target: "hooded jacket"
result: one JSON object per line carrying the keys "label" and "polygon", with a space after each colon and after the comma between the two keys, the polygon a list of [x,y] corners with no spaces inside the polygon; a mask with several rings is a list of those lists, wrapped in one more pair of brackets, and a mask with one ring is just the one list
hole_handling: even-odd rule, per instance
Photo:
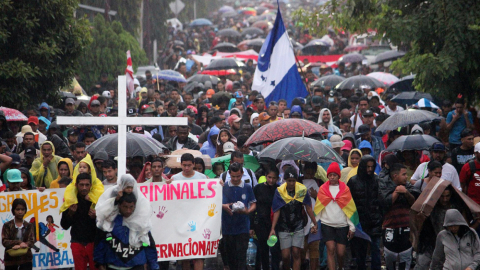
{"label": "hooded jacket", "polygon": [[10,131],[8,127],[7,120],[3,111],[1,109],[0,111],[0,121],[2,121],[0,128],[0,138],[4,138],[6,132]]}
{"label": "hooded jacket", "polygon": [[343,134],[343,140],[346,140],[347,138],[351,138],[353,142],[352,143],[352,148],[357,148],[356,140],[354,135],[352,133],[348,132],[347,134],[346,132],[344,136]]}
{"label": "hooded jacket", "polygon": [[[377,160],[380,155],[381,150],[385,150],[385,146],[381,138],[373,135],[371,135],[371,143],[372,153],[371,153]],[[360,138],[356,140],[357,148],[361,149],[360,148],[360,144],[362,141],[362,139]]]}
{"label": "hooded jacket", "polygon": [[328,124],[327,129],[329,130],[329,134],[332,135],[335,133],[341,135],[342,133],[338,127],[334,125],[333,120],[333,116],[331,112],[328,108],[325,108],[321,110],[319,114],[317,124],[321,124],[323,122],[322,119],[323,113],[326,111],[328,111],[330,115],[330,120]]}
{"label": "hooded jacket", "polygon": [[[369,141],[363,140],[365,141],[361,141],[358,147],[360,150],[365,148],[369,148],[371,152],[370,155],[376,157],[374,151],[374,150],[372,146]],[[378,174],[381,170],[380,164],[376,163],[375,172],[376,173]]]}
{"label": "hooded jacket", "polygon": [[357,175],[353,176],[348,182],[347,185],[350,189],[352,197],[355,202],[359,216],[359,218],[363,231],[370,235],[379,236],[382,234],[382,229],[383,215],[379,200],[379,177],[375,174],[371,175],[367,174],[367,163],[372,161],[376,163],[374,158],[370,155],[366,155],[361,158],[358,168]]}
{"label": "hooded jacket", "polygon": [[345,183],[347,183],[351,177],[355,176],[357,174],[358,166],[354,168],[351,162],[351,157],[352,153],[356,152],[357,153],[360,155],[360,159],[363,156],[361,150],[355,148],[350,151],[348,158],[348,167],[345,167],[341,172],[341,178],[340,180]]}
{"label": "hooded jacket", "polygon": [[38,108],[38,112],[39,110],[40,112],[41,108],[47,108],[48,112],[48,116],[45,118],[48,119],[50,121],[53,119],[50,117],[50,113],[51,113],[49,105],[45,102],[42,102]]}
{"label": "hooded jacket", "polygon": [[36,187],[44,187],[49,188],[52,181],[58,177],[57,165],[61,158],[61,157],[55,155],[55,148],[52,142],[48,141],[43,142],[51,145],[53,158],[47,166],[47,173],[43,165],[43,155],[40,150],[40,158],[36,158],[33,162],[30,171],[34,178]]}
{"label": "hooded jacket", "polygon": [[[187,139],[183,146],[183,148],[185,148],[193,150],[198,150],[200,149],[198,145],[192,138],[188,137],[187,138]],[[173,152],[173,151],[178,150],[176,145],[178,140],[178,137],[176,136],[167,141],[167,142],[165,145],[169,150]]]}
{"label": "hooded jacket", "polygon": [[442,269],[447,270],[462,270],[467,268],[476,269],[480,264],[480,240],[475,230],[471,229],[459,211],[455,209],[448,209],[445,216],[444,227],[458,225],[460,228],[457,234],[458,240],[453,233],[446,229],[440,232],[437,237],[435,249],[432,258],[430,269],[434,270],[438,270]]}
{"label": "hooded jacket", "polygon": [[[67,164],[69,171],[69,177],[72,178],[73,176],[73,167],[72,160],[69,158],[63,158],[58,162],[57,167],[57,173],[58,171],[58,167],[62,164]],[[51,188],[60,188],[58,182],[61,178],[61,176],[59,174],[58,176],[55,180],[51,182],[50,187]]]}
{"label": "hooded jacket", "polygon": [[295,112],[301,113],[300,114],[300,118],[303,119],[303,115],[301,107],[299,105],[295,105],[293,106],[292,106],[289,117],[292,118],[292,114]]}
{"label": "hooded jacket", "polygon": [[211,137],[211,136],[220,134],[218,133],[221,131],[214,125],[210,130],[210,131],[207,138],[207,142],[205,142],[200,150],[201,153],[207,155],[208,155],[212,158],[214,158],[216,154],[216,142],[212,142]]}

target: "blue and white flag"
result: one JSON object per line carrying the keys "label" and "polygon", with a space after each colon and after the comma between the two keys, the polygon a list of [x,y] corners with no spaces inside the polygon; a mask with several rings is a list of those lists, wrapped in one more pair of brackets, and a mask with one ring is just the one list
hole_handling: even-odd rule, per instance
{"label": "blue and white flag", "polygon": [[296,97],[305,97],[309,94],[303,83],[297,68],[294,52],[284,24],[279,8],[273,28],[267,37],[259,53],[258,62],[253,81],[252,89],[260,92],[265,98],[266,103],[283,99],[287,100],[289,108],[292,100]]}
{"label": "blue and white flag", "polygon": [[412,106],[418,106],[420,108],[426,108],[439,109],[439,107],[435,104],[429,100],[425,98],[422,98],[415,104]]}

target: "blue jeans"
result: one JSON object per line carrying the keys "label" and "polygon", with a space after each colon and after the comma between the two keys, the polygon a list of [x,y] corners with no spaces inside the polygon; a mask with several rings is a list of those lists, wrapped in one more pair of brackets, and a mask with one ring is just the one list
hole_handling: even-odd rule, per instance
{"label": "blue jeans", "polygon": [[371,257],[371,270],[381,270],[381,263],[380,244],[381,236],[371,236],[371,243],[363,239],[356,237],[352,239],[352,247],[355,251],[356,256],[357,268],[359,270],[367,270],[366,263],[366,259],[368,247],[370,243]]}

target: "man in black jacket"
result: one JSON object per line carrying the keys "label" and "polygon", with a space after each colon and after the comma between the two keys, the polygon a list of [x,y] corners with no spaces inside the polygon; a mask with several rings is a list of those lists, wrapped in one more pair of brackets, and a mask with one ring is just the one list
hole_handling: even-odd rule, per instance
{"label": "man in black jacket", "polygon": [[178,126],[177,129],[176,136],[172,138],[166,143],[166,147],[172,152],[176,150],[182,149],[184,148],[192,150],[200,150],[200,148],[196,142],[192,139],[188,137],[190,128],[187,126]]}
{"label": "man in black jacket", "polygon": [[[371,237],[371,243],[370,247],[371,253],[371,270],[381,270],[380,238],[382,234],[382,229],[383,215],[382,210],[379,205],[379,178],[374,172],[376,165],[375,159],[371,155],[366,155],[362,157],[358,167],[358,174],[350,179],[347,184],[351,191],[352,197],[355,202],[363,231]],[[367,269],[366,264],[367,247],[369,242],[363,239],[355,238],[352,241],[353,249],[356,253],[357,266],[359,270]]]}

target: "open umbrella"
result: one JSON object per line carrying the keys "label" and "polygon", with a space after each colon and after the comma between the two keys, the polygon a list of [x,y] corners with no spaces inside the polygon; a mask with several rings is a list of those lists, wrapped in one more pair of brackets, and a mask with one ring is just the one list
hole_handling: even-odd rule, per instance
{"label": "open umbrella", "polygon": [[[245,155],[244,153],[244,162],[243,166],[248,169],[252,170],[254,172],[260,168],[260,164],[258,162],[256,158],[250,155]],[[211,161],[212,165],[218,162],[222,163],[224,165],[225,171],[227,170],[230,164],[231,160],[231,155],[227,155],[220,157],[211,159]],[[204,174],[211,178],[215,178],[215,174],[210,170],[206,170]]]}
{"label": "open umbrella", "polygon": [[24,114],[19,111],[18,110],[5,107],[0,107],[0,110],[4,112],[7,122],[14,121],[28,121],[28,119]]}
{"label": "open umbrella", "polygon": [[362,62],[362,61],[367,59],[364,55],[357,53],[348,53],[350,54],[346,54],[339,58],[337,62],[339,63],[342,62],[347,63],[351,63]]}
{"label": "open umbrella", "polygon": [[375,78],[363,75],[356,75],[358,76],[353,76],[344,80],[335,87],[335,89],[340,90],[349,90],[357,88],[359,89],[363,87],[364,88],[370,88],[372,89],[381,88],[385,87],[384,83],[383,83],[376,79]]}
{"label": "open umbrella", "polygon": [[261,36],[265,33],[264,32],[263,30],[256,27],[251,27],[243,29],[241,34],[243,37],[250,38],[254,37]]}
{"label": "open umbrella", "polygon": [[226,70],[206,70],[202,71],[202,75],[223,76],[233,75],[237,74],[237,70],[233,69],[228,69]]}
{"label": "open umbrella", "polygon": [[265,143],[278,141],[278,140],[290,137],[300,137],[305,136],[320,135],[329,131],[323,127],[311,121],[300,119],[285,119],[280,121],[276,121],[263,126],[256,131],[247,141],[244,145],[250,145],[254,146],[259,145]]}
{"label": "open umbrella", "polygon": [[228,11],[224,13],[220,16],[223,18],[233,18],[238,16],[238,13],[235,11]]}
{"label": "open umbrella", "polygon": [[201,18],[193,20],[190,24],[191,27],[196,26],[208,26],[212,25],[212,22],[209,20],[204,18]]}
{"label": "open umbrella", "polygon": [[239,12],[245,15],[257,16],[255,15],[257,15],[257,11],[253,8],[249,7],[241,8]]}
{"label": "open umbrella", "polygon": [[231,11],[235,11],[235,9],[233,7],[229,6],[225,6],[227,5],[223,6],[218,10],[218,12],[223,13]]}
{"label": "open umbrella", "polygon": [[431,94],[422,92],[401,92],[401,93],[395,96],[392,100],[399,104],[404,106],[407,105],[411,105],[419,101],[420,99],[425,98],[431,100],[432,100],[432,98]]}
{"label": "open umbrella", "polygon": [[261,14],[268,10],[268,9],[267,7],[259,6],[257,7],[255,7],[255,9],[257,12],[257,14]]}
{"label": "open umbrella", "polygon": [[235,44],[226,42],[221,42],[223,43],[218,43],[214,48],[213,46],[213,50],[217,50],[220,52],[238,52],[240,51],[236,46]]}
{"label": "open umbrella", "polygon": [[235,69],[239,69],[245,67],[245,65],[243,62],[236,60],[233,58],[223,58],[221,59],[216,59],[209,63],[205,69],[206,70],[222,70]]}
{"label": "open umbrella", "polygon": [[257,158],[268,157],[277,160],[301,160],[311,162],[330,162],[332,161],[344,164],[344,161],[336,151],[317,140],[309,138],[299,137],[294,137],[290,138],[286,138],[275,142],[267,147],[259,153]]}
{"label": "open umbrella", "polygon": [[218,36],[229,37],[239,37],[242,35],[237,31],[233,29],[229,28],[227,29],[223,29],[218,31],[216,35]]}
{"label": "open umbrella", "polygon": [[426,108],[439,109],[439,107],[428,99],[424,98],[422,98],[416,103],[412,106],[416,106],[420,108]]}
{"label": "open umbrella", "polygon": [[[152,155],[157,155],[164,152],[162,150],[167,148],[164,145],[154,139],[150,139],[140,134],[134,133],[127,133],[127,157],[141,156],[146,157]],[[114,157],[118,155],[118,134],[110,134],[102,137],[94,142],[86,148],[86,151],[92,155],[95,155],[98,151],[105,150],[109,156],[113,156]]]}
{"label": "open umbrella", "polygon": [[435,143],[440,141],[432,136],[428,135],[403,135],[394,140],[388,147],[386,150],[390,152],[396,151],[419,150],[427,150]]}
{"label": "open umbrella", "polygon": [[302,49],[302,53],[305,55],[320,55],[329,50],[330,44],[324,40],[320,39],[316,39],[307,43]]}
{"label": "open umbrella", "polygon": [[389,61],[392,61],[402,57],[405,55],[405,52],[400,51],[396,51],[390,50],[392,51],[387,51],[376,55],[375,59],[373,63],[377,63]]}
{"label": "open umbrella", "polygon": [[389,73],[381,72],[373,72],[369,74],[366,75],[372,77],[384,83],[384,84],[388,86],[393,84],[399,80],[397,77]]}
{"label": "open umbrella", "polygon": [[213,84],[211,85],[215,85],[218,83],[219,79],[218,77],[212,75],[196,74],[187,79],[187,83],[197,82],[202,83],[204,84],[205,82],[209,81]]}
{"label": "open umbrella", "polygon": [[360,44],[356,44],[354,45],[349,45],[346,47],[344,49],[345,52],[350,52],[361,51],[366,49],[370,47],[368,45]]}
{"label": "open umbrella", "polygon": [[340,83],[345,80],[345,78],[341,76],[335,75],[326,75],[328,76],[323,76],[313,82],[311,86],[315,86],[324,87],[329,86],[333,88],[334,87]]}
{"label": "open umbrella", "polygon": [[228,92],[224,91],[220,91],[220,92],[215,93],[211,98],[210,100],[213,106],[220,105],[221,102],[223,101],[229,103],[229,102],[232,97],[232,95]]}
{"label": "open umbrella", "polygon": [[388,87],[387,92],[387,93],[394,92],[396,93],[401,92],[415,91],[415,86],[414,88],[413,83],[415,75],[411,75],[401,78],[400,80]]}
{"label": "open umbrella", "polygon": [[384,131],[397,129],[399,127],[403,127],[412,124],[417,124],[423,122],[431,121],[436,120],[440,120],[443,118],[436,114],[425,110],[408,109],[404,111],[399,112],[387,118],[381,125],[377,127],[376,131],[384,132]]}
{"label": "open umbrella", "polygon": [[254,27],[264,30],[268,29],[269,27],[273,27],[273,24],[271,22],[265,21],[258,21],[253,24],[252,23],[252,27]]}
{"label": "open umbrella", "polygon": [[176,71],[172,70],[162,70],[157,73],[159,74],[152,75],[152,78],[156,79],[160,79],[170,81],[180,82],[182,83],[186,82],[186,80],[184,76],[180,73]]}

